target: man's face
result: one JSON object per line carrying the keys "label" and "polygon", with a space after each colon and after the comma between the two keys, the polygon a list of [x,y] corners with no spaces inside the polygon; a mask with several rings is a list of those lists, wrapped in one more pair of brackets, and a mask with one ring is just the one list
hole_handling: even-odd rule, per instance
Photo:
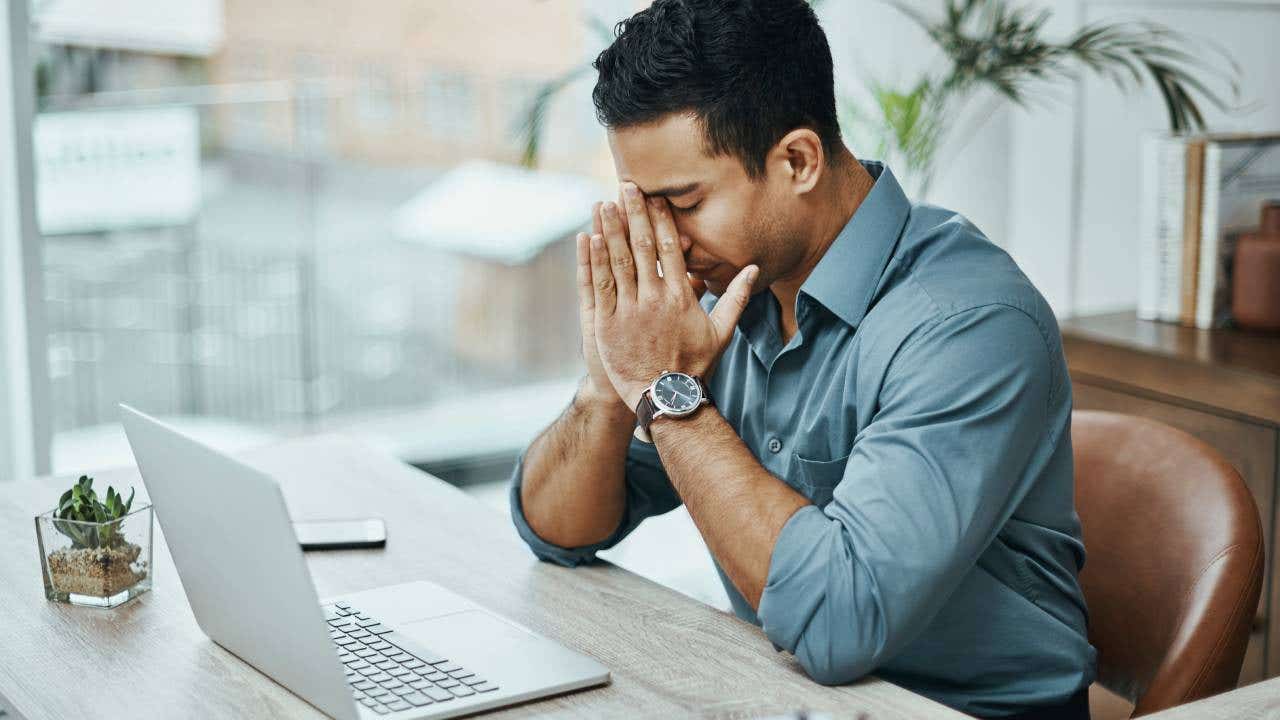
{"label": "man's face", "polygon": [[731,156],[709,157],[704,151],[703,129],[694,117],[673,114],[647,125],[610,130],[609,139],[619,181],[633,181],[646,196],[665,196],[671,203],[677,229],[686,238],[685,257],[690,274],[705,281],[710,291],[721,296],[734,276],[745,266],[756,263],[762,271],[755,287],[764,288],[792,261],[793,248],[800,247],[788,231],[794,196],[787,193],[780,179],[765,177],[752,182],[738,158]]}

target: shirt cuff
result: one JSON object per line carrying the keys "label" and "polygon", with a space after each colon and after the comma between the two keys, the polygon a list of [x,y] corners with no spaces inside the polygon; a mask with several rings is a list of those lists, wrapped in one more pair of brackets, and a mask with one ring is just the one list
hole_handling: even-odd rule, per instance
{"label": "shirt cuff", "polygon": [[[794,653],[803,635],[813,622],[827,594],[828,569],[823,536],[833,531],[833,521],[813,504],[798,509],[784,525],[773,548],[766,584],[761,596],[757,616],[766,635],[775,647]],[[809,631],[826,632],[818,627]]]}

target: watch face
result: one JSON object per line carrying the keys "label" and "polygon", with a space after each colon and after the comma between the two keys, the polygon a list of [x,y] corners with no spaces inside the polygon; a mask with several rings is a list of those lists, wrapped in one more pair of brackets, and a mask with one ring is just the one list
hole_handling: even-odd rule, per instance
{"label": "watch face", "polygon": [[697,407],[702,398],[701,388],[697,381],[689,375],[682,373],[667,373],[660,377],[655,384],[653,394],[655,404],[660,408],[668,412],[677,414],[691,411]]}

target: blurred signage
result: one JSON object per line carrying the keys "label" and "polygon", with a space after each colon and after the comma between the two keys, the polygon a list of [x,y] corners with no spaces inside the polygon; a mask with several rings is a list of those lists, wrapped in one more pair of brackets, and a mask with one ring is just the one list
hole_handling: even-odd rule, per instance
{"label": "blurred signage", "polygon": [[157,108],[144,110],[49,113],[38,115],[34,130],[33,142],[36,159],[37,211],[41,232],[47,235],[186,224],[194,219],[200,204],[199,120],[193,108]]}
{"label": "blurred signage", "polygon": [[39,0],[33,4],[35,30],[40,41],[47,44],[80,46],[126,50],[146,53],[209,56],[218,50],[223,40],[223,0],[53,0]]}

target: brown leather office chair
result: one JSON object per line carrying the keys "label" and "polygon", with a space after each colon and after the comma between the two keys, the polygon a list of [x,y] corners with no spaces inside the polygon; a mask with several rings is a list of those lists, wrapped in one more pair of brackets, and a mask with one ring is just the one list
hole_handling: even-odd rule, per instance
{"label": "brown leather office chair", "polygon": [[1089,639],[1098,652],[1099,684],[1135,703],[1134,717],[1235,688],[1262,587],[1264,551],[1257,506],[1239,474],[1214,448],[1184,432],[1152,420],[1107,412],[1076,411],[1073,415],[1075,496],[1088,558],[1080,577],[1089,612]]}

